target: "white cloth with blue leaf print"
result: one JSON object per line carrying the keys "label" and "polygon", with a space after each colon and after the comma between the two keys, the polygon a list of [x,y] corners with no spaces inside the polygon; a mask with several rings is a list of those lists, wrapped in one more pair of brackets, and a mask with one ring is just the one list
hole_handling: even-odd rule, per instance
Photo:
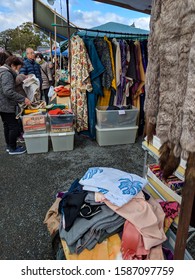
{"label": "white cloth with blue leaf print", "polygon": [[146,186],[147,182],[148,181],[137,175],[129,173],[116,169],[112,168],[100,167],[93,167],[88,169],[88,170],[78,183],[84,186],[83,189],[85,190],[97,192],[104,194],[105,198],[114,204],[120,207],[131,200],[134,197]]}

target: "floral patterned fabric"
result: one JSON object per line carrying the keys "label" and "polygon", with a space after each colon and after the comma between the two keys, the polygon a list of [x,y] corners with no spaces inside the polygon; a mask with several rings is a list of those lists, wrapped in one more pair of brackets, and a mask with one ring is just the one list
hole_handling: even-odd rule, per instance
{"label": "floral patterned fabric", "polygon": [[167,202],[169,201],[161,201],[159,202],[165,214],[164,229],[165,233],[167,232],[173,222],[175,218],[179,215],[180,207],[179,203],[175,201]]}
{"label": "floral patterned fabric", "polygon": [[83,186],[83,190],[102,193],[104,194],[105,198],[115,205],[120,207],[128,202],[139,193],[140,193],[147,183],[147,181],[141,177],[135,174],[128,173],[117,169],[104,167],[90,167],[83,177],[79,182]]}
{"label": "floral patterned fabric", "polygon": [[71,38],[71,102],[73,113],[75,114],[76,120],[75,127],[78,133],[79,132],[84,130],[88,130],[88,116],[87,99],[87,95],[86,91],[91,92],[93,88],[92,87],[89,75],[93,68],[83,40],[77,35]]}

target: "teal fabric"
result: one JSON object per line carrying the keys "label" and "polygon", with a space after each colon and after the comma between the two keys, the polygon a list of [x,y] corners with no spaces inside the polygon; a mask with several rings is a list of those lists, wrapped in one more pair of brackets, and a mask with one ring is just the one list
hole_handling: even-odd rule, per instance
{"label": "teal fabric", "polygon": [[93,91],[89,93],[90,92],[87,92],[88,112],[88,121],[89,125],[88,131],[83,132],[81,133],[87,134],[90,138],[95,139],[96,137],[96,132],[95,128],[96,122],[96,112],[95,108],[97,103],[98,95],[103,96],[103,93],[101,84],[101,76],[104,71],[105,71],[104,67],[101,62],[98,55],[94,44],[93,39],[87,38],[83,38],[83,40],[87,49],[90,59],[94,69],[90,74],[91,84],[92,82]]}

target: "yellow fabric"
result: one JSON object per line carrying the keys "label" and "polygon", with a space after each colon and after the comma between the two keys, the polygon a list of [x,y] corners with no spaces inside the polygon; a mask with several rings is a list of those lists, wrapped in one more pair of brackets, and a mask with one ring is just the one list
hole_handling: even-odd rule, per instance
{"label": "yellow fabric", "polygon": [[111,93],[111,89],[109,89],[103,88],[103,94],[104,94],[103,96],[99,96],[98,102],[98,106],[109,106],[109,104]]}
{"label": "yellow fabric", "polygon": [[172,218],[168,217],[166,219],[165,217],[164,224],[164,229],[165,233],[166,233],[174,221]]}
{"label": "yellow fabric", "polygon": [[66,241],[61,239],[61,241],[65,255],[66,259],[69,260],[115,260],[120,253],[121,244],[121,240],[118,234],[116,234],[106,239],[101,243],[96,245],[92,250],[85,249],[79,254],[70,254]]}
{"label": "yellow fabric", "polygon": [[25,115],[35,113],[40,111],[37,109],[25,109],[24,112]]}
{"label": "yellow fabric", "polygon": [[[107,43],[109,48],[111,60],[112,70],[113,74],[113,78],[111,86],[116,90],[116,79],[115,68],[113,52],[112,48],[112,44],[105,35],[104,39]],[[98,106],[109,106],[109,103],[111,95],[111,89],[109,89],[103,88],[103,92],[104,96],[100,96],[98,100]]]}
{"label": "yellow fabric", "polygon": [[116,78],[115,69],[114,58],[113,53],[112,44],[105,35],[104,39],[108,44],[109,49],[110,53],[111,61],[113,75],[112,86],[116,91]]}

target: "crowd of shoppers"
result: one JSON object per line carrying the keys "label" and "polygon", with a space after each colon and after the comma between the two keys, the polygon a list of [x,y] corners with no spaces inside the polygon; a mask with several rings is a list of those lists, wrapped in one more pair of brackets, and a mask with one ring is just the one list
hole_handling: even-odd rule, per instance
{"label": "crowd of shoppers", "polygon": [[3,123],[5,143],[6,145],[5,150],[11,155],[22,154],[26,152],[26,148],[19,145],[17,140],[21,137],[22,127],[20,120],[16,119],[17,109],[20,104],[30,105],[31,103],[26,94],[22,86],[23,82],[29,75],[34,74],[39,81],[40,85],[41,99],[45,99],[47,105],[49,101],[48,96],[49,87],[53,84],[52,76],[49,65],[44,59],[41,53],[35,55],[34,49],[30,48],[26,48],[26,58],[22,59],[14,55],[7,51],[0,52],[0,115]]}

